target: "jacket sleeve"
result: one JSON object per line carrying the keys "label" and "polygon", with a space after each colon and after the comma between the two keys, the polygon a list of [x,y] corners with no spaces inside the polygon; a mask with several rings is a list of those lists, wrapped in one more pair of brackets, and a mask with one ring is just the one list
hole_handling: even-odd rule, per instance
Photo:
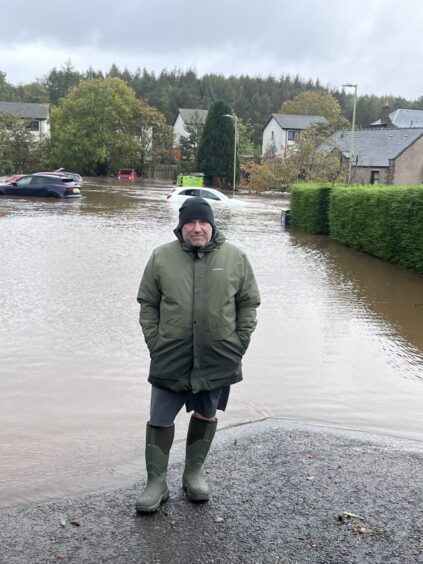
{"label": "jacket sleeve", "polygon": [[260,296],[253,270],[248,258],[245,256],[244,276],[239,290],[236,296],[237,317],[236,330],[238,336],[246,351],[249,344],[251,335],[256,326],[257,322],[256,310],[260,304]]}
{"label": "jacket sleeve", "polygon": [[160,309],[161,293],[158,283],[155,276],[155,256],[153,252],[145,268],[140,285],[137,297],[140,307],[139,319],[142,329],[145,341],[150,351],[152,350],[155,339],[159,332]]}

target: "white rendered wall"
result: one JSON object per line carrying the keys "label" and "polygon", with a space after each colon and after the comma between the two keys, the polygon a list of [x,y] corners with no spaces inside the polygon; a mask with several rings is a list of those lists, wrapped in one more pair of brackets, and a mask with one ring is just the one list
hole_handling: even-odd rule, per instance
{"label": "white rendered wall", "polygon": [[282,155],[284,148],[286,144],[286,131],[281,128],[281,127],[275,119],[271,117],[271,119],[264,129],[263,131],[262,146],[262,156],[270,149],[274,146],[276,155]]}
{"label": "white rendered wall", "polygon": [[178,114],[177,118],[174,125],[174,147],[179,147],[180,145],[180,138],[183,137],[188,137],[188,133],[185,128],[185,124],[180,114]]}

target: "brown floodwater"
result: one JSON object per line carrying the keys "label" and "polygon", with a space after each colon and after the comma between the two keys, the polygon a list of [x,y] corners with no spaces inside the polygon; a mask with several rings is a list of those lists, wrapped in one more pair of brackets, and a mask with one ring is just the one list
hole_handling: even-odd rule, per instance
{"label": "brown floodwater", "polygon": [[[136,295],[143,268],[154,246],[172,240],[179,206],[165,200],[170,188],[96,181],[84,185],[84,197],[77,201],[1,198],[0,203],[0,506],[27,503],[130,482],[143,474],[144,431],[149,408],[148,355],[139,326]],[[233,386],[228,411],[220,415],[220,428],[270,416],[423,440],[423,276],[339,245],[325,237],[312,236],[280,226],[280,212],[285,203],[281,198],[238,195],[228,204],[214,203],[217,222],[228,239],[246,250],[254,267],[262,296],[258,326],[244,361],[244,382]],[[182,412],[177,419],[177,440],[184,438],[189,416]]]}

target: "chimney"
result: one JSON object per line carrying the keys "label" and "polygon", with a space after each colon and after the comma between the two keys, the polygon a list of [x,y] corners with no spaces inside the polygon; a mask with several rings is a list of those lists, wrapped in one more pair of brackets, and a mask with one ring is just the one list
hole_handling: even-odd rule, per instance
{"label": "chimney", "polygon": [[388,126],[392,125],[389,115],[391,111],[390,107],[387,103],[383,106],[382,110],[381,121],[383,125],[387,125]]}

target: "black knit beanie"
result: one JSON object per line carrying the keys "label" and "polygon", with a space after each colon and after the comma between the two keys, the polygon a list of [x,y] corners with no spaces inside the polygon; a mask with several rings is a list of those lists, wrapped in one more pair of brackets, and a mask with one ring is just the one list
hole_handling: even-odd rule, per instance
{"label": "black knit beanie", "polygon": [[179,209],[179,223],[176,229],[182,229],[184,224],[192,220],[201,220],[206,221],[211,224],[212,227],[215,227],[214,215],[211,207],[205,199],[195,196],[197,197],[188,197]]}

